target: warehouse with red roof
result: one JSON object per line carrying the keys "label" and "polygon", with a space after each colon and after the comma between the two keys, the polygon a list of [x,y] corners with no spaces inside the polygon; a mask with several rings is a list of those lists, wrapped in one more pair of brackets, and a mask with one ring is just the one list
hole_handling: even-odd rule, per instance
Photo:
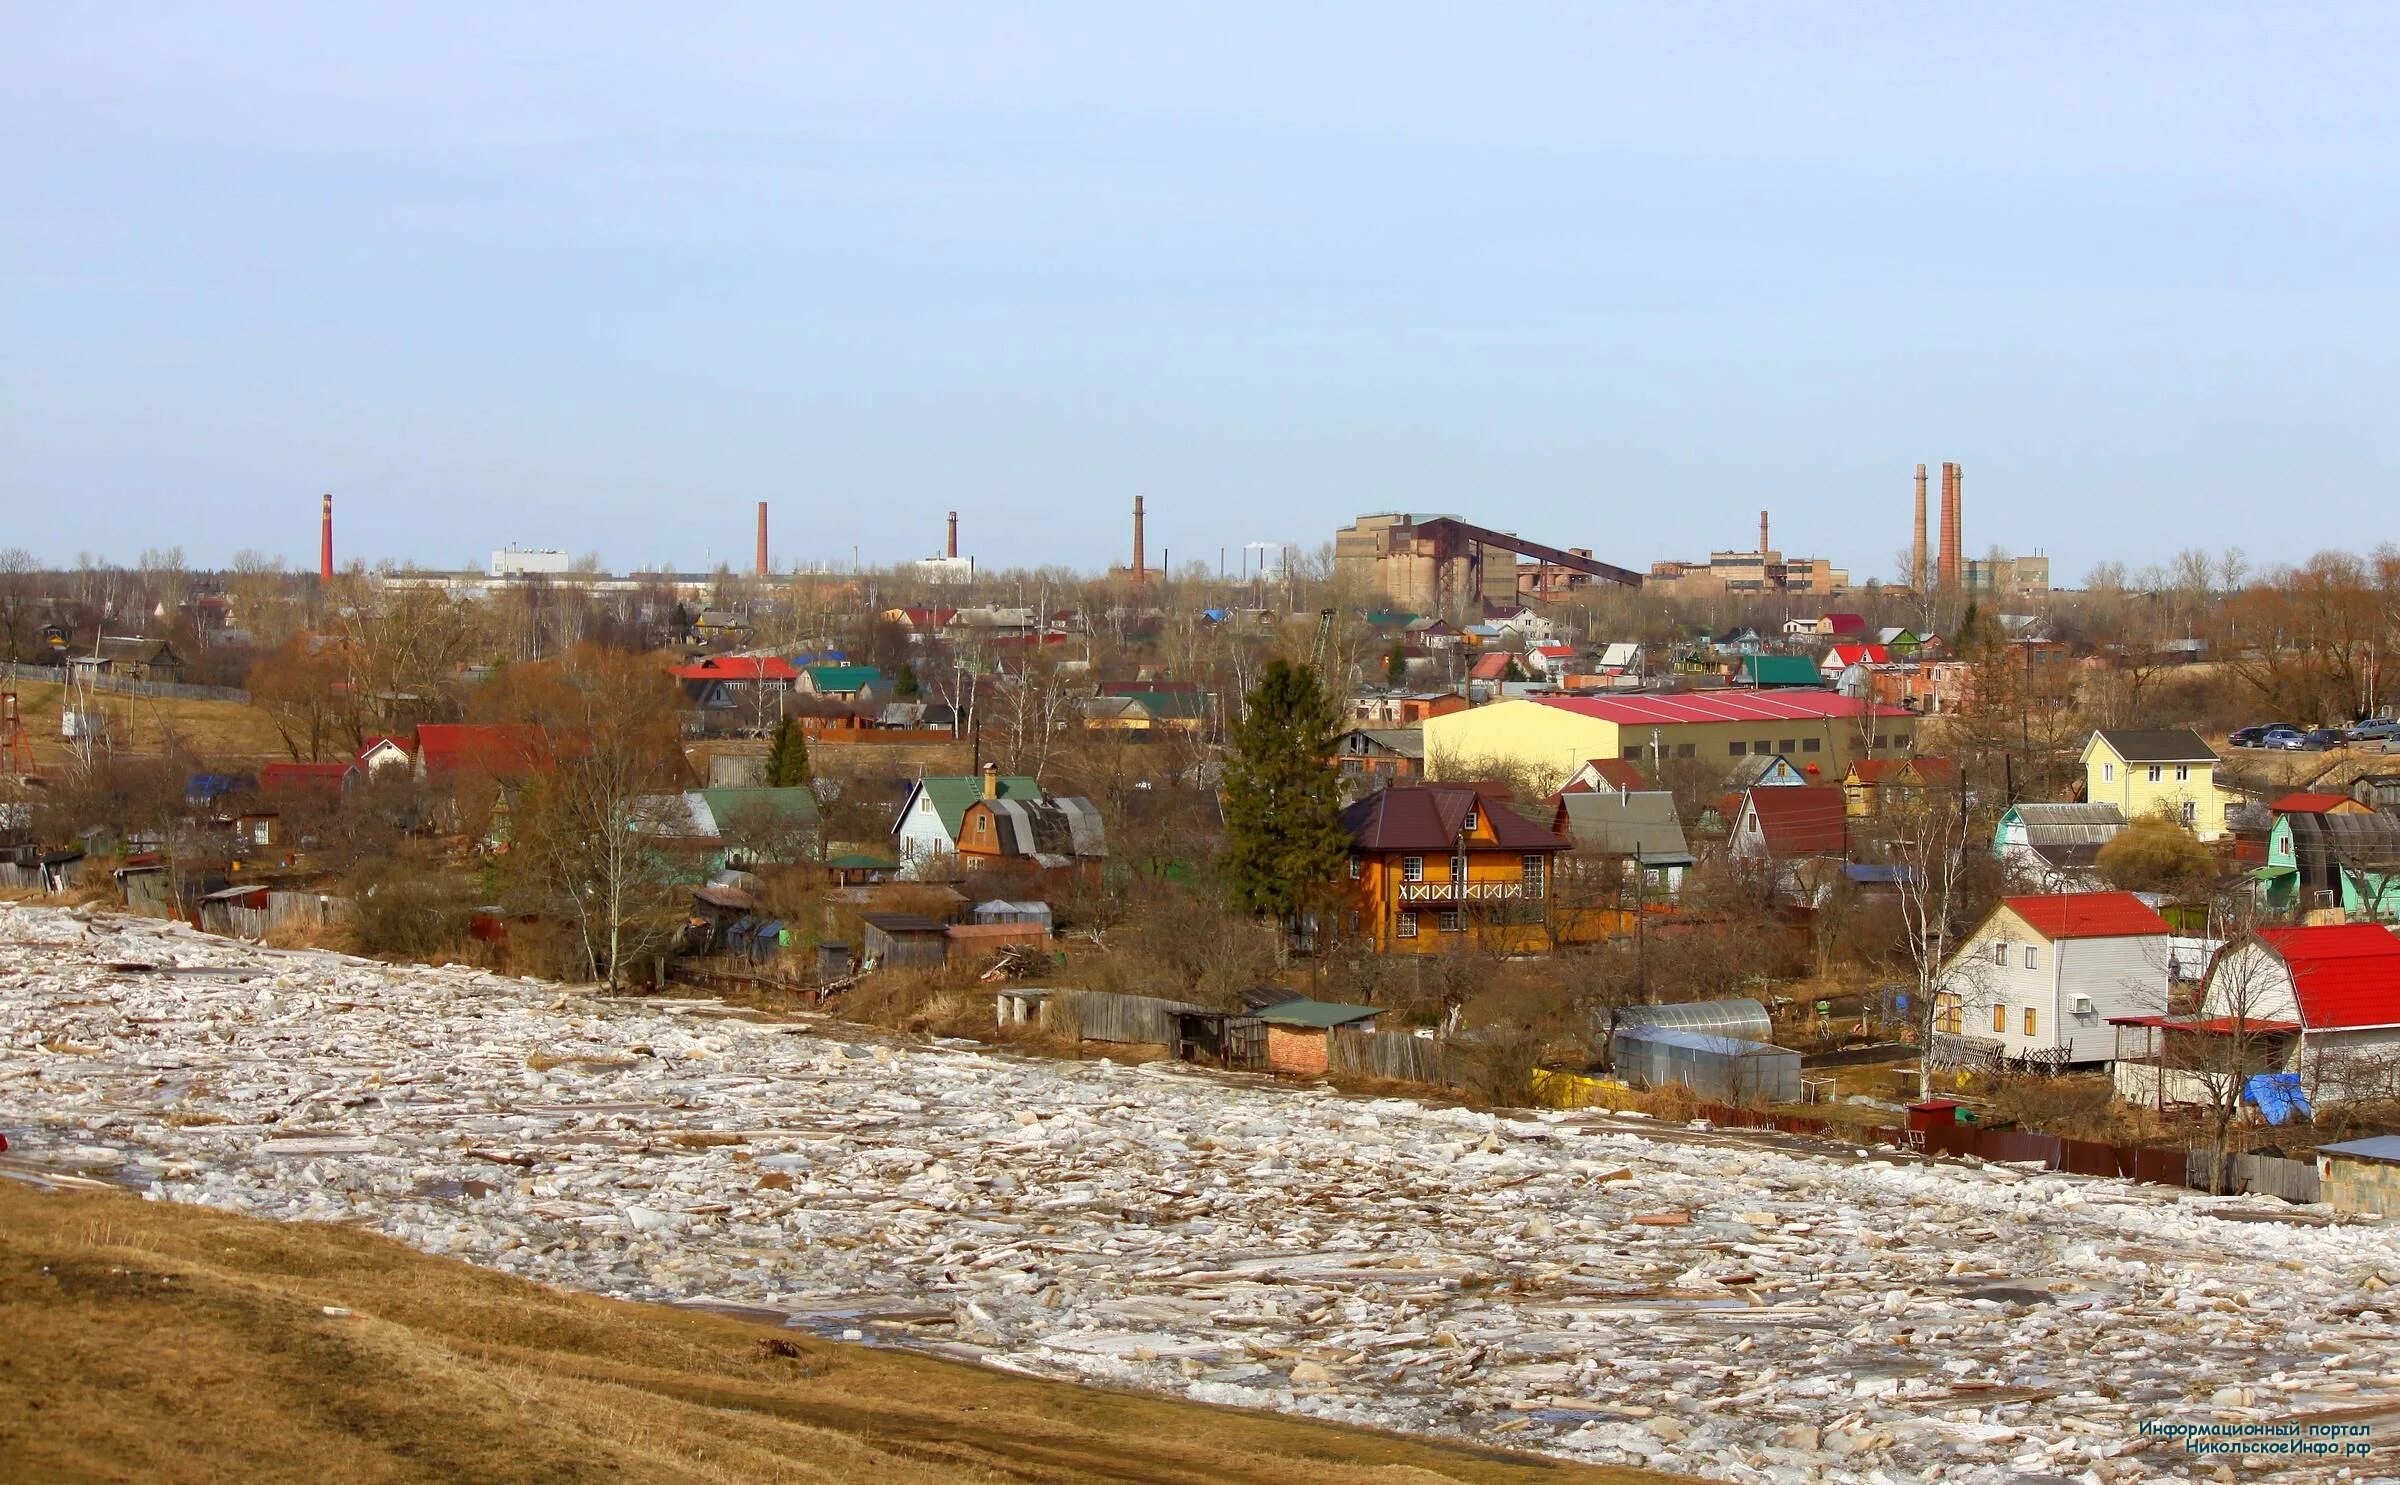
{"label": "warehouse with red roof", "polygon": [[1638,759],[1644,763],[1691,759],[1723,770],[1751,755],[1781,755],[1809,777],[1829,782],[1840,779],[1858,757],[1901,757],[1913,751],[1918,717],[1906,711],[1824,691],[1743,689],[1664,694],[1541,697],[1501,701],[1425,721],[1427,776],[1440,780],[1510,775],[1520,769],[1551,776],[1554,787],[1594,758]]}

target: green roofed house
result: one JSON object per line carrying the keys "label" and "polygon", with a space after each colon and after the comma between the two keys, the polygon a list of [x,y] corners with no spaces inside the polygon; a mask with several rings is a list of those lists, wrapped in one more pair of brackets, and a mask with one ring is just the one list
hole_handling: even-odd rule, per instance
{"label": "green roofed house", "polygon": [[795,689],[798,693],[859,704],[865,704],[883,700],[888,689],[882,672],[874,666],[858,665],[819,665],[802,668]]}
{"label": "green roofed house", "polygon": [[710,788],[671,795],[647,796],[637,802],[637,827],[646,834],[704,850],[709,871],[795,863],[812,859],[817,852],[820,818],[816,797],[805,787]]}
{"label": "green roofed house", "polygon": [[1804,656],[1751,654],[1744,656],[1737,683],[1762,688],[1823,688],[1824,680],[1817,663]]}
{"label": "green roofed house", "polygon": [[890,831],[903,878],[916,879],[926,874],[926,868],[937,859],[957,856],[961,828],[968,808],[980,798],[1039,801],[1045,797],[1039,783],[1031,777],[1002,775],[988,766],[981,776],[930,776],[917,780],[906,797]]}

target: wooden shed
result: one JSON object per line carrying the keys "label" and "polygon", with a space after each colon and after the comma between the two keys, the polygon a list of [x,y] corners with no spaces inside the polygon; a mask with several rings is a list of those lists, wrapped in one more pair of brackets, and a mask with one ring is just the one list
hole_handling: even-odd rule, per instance
{"label": "wooden shed", "polygon": [[950,947],[946,923],[916,913],[869,913],[862,916],[863,959],[868,966],[881,969],[902,968],[941,968],[946,964]]}

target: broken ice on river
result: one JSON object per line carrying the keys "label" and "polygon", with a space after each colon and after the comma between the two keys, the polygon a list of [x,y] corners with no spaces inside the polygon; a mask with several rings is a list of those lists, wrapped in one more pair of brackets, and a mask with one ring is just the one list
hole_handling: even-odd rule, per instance
{"label": "broken ice on river", "polygon": [[0,1121],[26,1163],[129,1180],[157,1196],[278,1218],[359,1220],[419,1247],[555,1284],[637,1299],[749,1306],[835,1334],[973,1357],[1008,1369],[1740,1481],[2201,1478],[2216,1464],[2142,1432],[2143,1425],[2367,1416],[2400,1406],[2400,1349],[2387,1318],[2400,1243],[2383,1227],[2223,1220],[2278,1205],[1988,1168],[1877,1160],[1588,1115],[1505,1116],[1300,1090],[1169,1066],[1031,1060],[960,1045],[911,1045],[836,1023],[745,1019],[709,1002],[597,1000],[460,968],[397,968],[320,952],[272,951],[152,921],[12,906],[0,910]]}

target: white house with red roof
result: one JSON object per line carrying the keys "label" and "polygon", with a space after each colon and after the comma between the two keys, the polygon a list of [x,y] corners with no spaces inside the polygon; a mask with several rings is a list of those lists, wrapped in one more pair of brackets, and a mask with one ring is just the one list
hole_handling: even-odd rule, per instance
{"label": "white house with red roof", "polygon": [[2280,1071],[2298,1072],[2312,1100],[2339,1101],[2348,1096],[2386,1095],[2400,1080],[2400,937],[2377,923],[2267,927],[2224,948],[2211,964],[2199,1011],[2204,1019],[2234,1018],[2297,1027]]}
{"label": "white house with red roof", "polygon": [[1529,645],[1524,656],[1526,667],[1537,676],[1552,679],[1561,677],[1573,669],[1578,652],[1574,646],[1556,643]]}
{"label": "white house with red roof", "polygon": [[2005,896],[1944,965],[1937,990],[1935,1031],[1958,1040],[1969,1061],[1999,1059],[2058,1065],[2106,1063],[2117,1055],[2118,1037],[2110,1019],[2164,1014],[2170,986],[2170,925],[2131,892]]}

